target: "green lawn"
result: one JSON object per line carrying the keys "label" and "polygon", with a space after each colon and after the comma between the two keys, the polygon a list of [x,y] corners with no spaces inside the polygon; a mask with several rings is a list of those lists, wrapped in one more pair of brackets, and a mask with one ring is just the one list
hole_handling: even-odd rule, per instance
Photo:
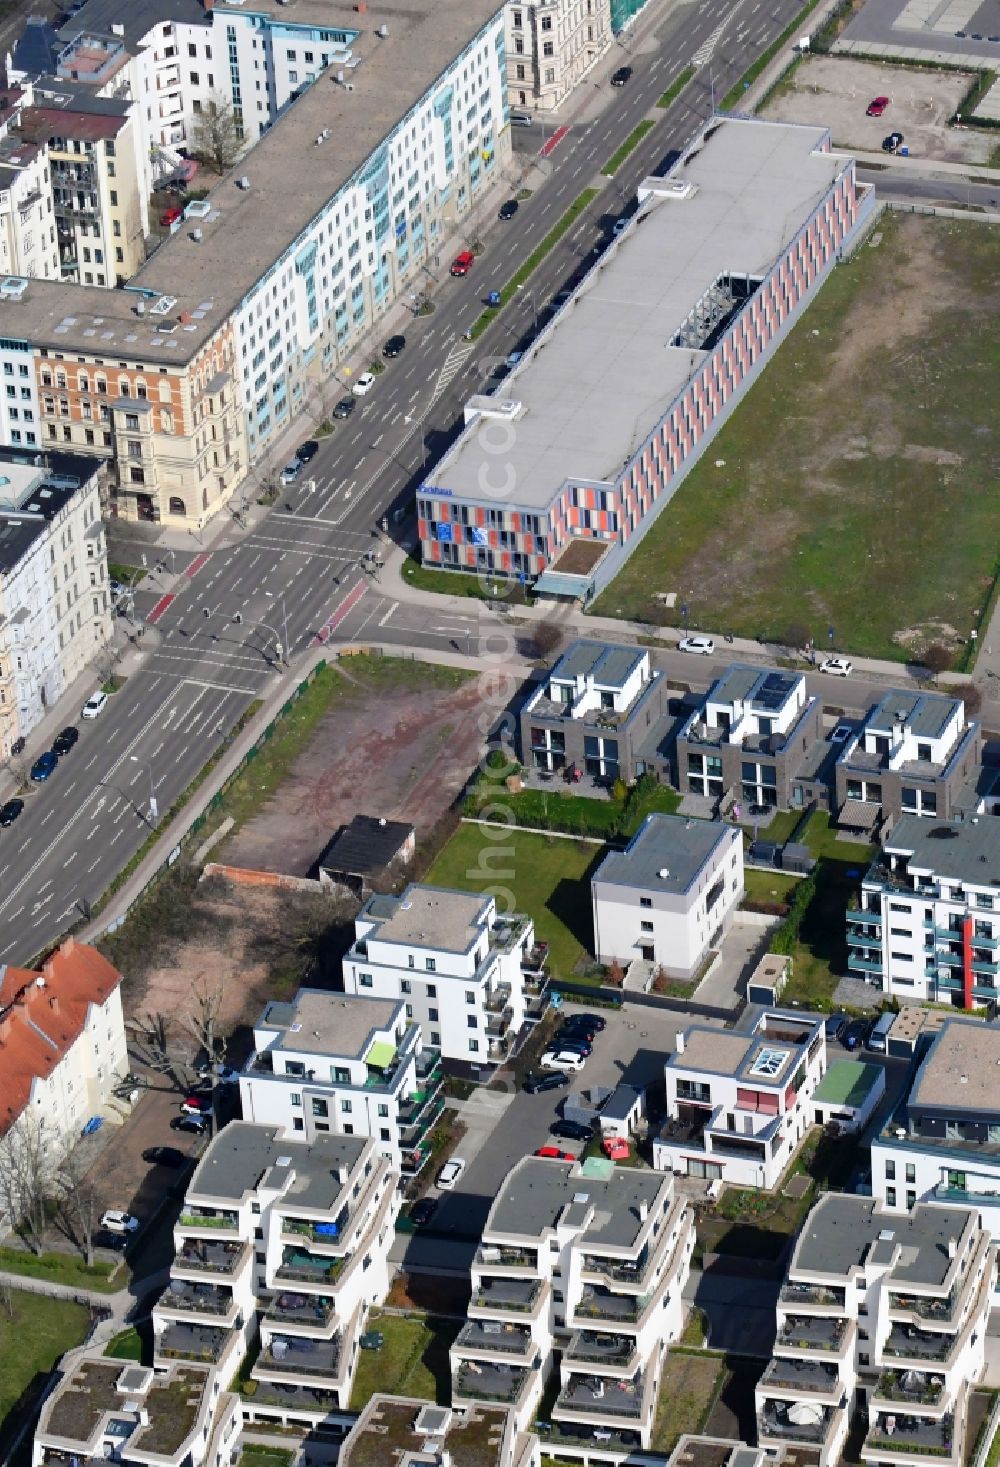
{"label": "green lawn", "polygon": [[572,788],[555,783],[544,789],[528,788],[512,795],[506,788],[502,777],[497,778],[491,770],[484,773],[470,792],[464,813],[474,816],[486,811],[486,818],[490,818],[488,806],[498,804],[511,811],[518,825],[537,829],[554,830],[608,840],[615,836],[630,837],[650,812],[674,813],[680,802],[680,794],[664,785],[656,783],[628,792],[625,800],[592,798],[573,793]]}
{"label": "green lawn", "polygon": [[112,1264],[98,1261],[88,1268],[81,1255],[52,1252],[36,1255],[24,1249],[9,1246],[0,1248],[0,1270],[18,1273],[31,1278],[42,1279],[94,1291],[115,1292],[127,1283],[127,1270],[119,1270],[113,1283],[110,1279]]}
{"label": "green lawn", "polygon": [[880,242],[837,269],[596,606],[595,612],[661,624],[675,617],[656,598],[667,591],[689,607],[688,625],[785,642],[802,630],[825,650],[831,626],[834,645],[864,655],[902,659],[930,642],[948,643],[957,662],[990,592],[998,554],[994,436],[981,430],[994,419],[1000,388],[1000,236],[974,223],[885,214],[879,222]]}
{"label": "green lawn", "polygon": [[18,1415],[27,1410],[61,1355],[82,1342],[89,1326],[89,1313],[86,1308],[73,1302],[12,1290],[9,1310],[5,1302],[0,1303],[0,1442],[6,1435],[5,1427],[16,1427],[15,1407]]}
{"label": "green lawn", "polygon": [[746,899],[754,902],[787,904],[795,887],[802,878],[782,872],[752,869],[746,868],[744,874]]}
{"label": "green lawn", "polygon": [[632,131],[604,166],[601,171],[604,176],[613,176],[621,165],[647,133],[655,126],[655,121],[648,119],[644,119]]}
{"label": "green lawn", "polygon": [[694,75],[696,68],[688,65],[675,79],[659,98],[656,104],[658,108],[666,108],[670,106]]}
{"label": "green lawn", "polygon": [[143,1356],[143,1346],[139,1331],[131,1327],[121,1332],[105,1345],[104,1352],[105,1356],[113,1359],[141,1361]]}
{"label": "green lawn", "polygon": [[817,812],[811,817],[804,834],[805,843],[819,862],[816,895],[806,913],[793,954],[792,976],[782,996],[782,1004],[794,1003],[825,1009],[829,1008],[838,979],[847,972],[847,955],[845,917],[848,904],[857,895],[861,878],[873,858],[874,848],[868,845],[836,840],[836,831],[825,813]]}
{"label": "green lawn", "polygon": [[431,884],[475,891],[495,891],[501,912],[507,904],[503,892],[511,892],[515,909],[534,918],[537,939],[549,942],[551,975],[568,979],[584,951],[590,951],[593,942],[589,878],[593,868],[603,855],[603,847],[562,837],[493,829],[486,831],[477,825],[463,824],[439,854],[426,879]]}
{"label": "green lawn", "polygon": [[724,1384],[726,1365],[720,1356],[680,1353],[670,1350],[661,1380],[652,1437],[651,1450],[657,1453],[670,1453],[682,1435],[701,1431]]}
{"label": "green lawn", "polygon": [[460,572],[441,570],[422,564],[414,555],[404,562],[403,574],[408,584],[422,590],[444,595],[485,600],[501,600],[508,605],[532,604],[532,599],[525,595],[524,588],[513,583],[492,581],[488,577]]}
{"label": "green lawn", "polygon": [[351,1410],[360,1411],[375,1392],[405,1395],[445,1404],[450,1401],[451,1383],[449,1349],[460,1327],[460,1322],[427,1315],[401,1315],[371,1311],[365,1329],[382,1331],[386,1341],[380,1351],[360,1351],[351,1399]]}

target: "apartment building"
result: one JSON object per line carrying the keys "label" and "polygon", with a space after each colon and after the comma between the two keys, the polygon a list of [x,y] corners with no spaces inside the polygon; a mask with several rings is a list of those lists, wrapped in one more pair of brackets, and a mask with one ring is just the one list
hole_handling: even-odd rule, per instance
{"label": "apartment building", "polygon": [[932,1040],[915,1073],[909,1092],[872,1143],[872,1194],[891,1212],[911,1209],[919,1202],[941,1202],[965,1206],[977,1212],[985,1229],[995,1237],[1000,1236],[1000,1093],[996,1082],[1000,1068],[1000,1031],[994,1025],[948,1018]]}
{"label": "apartment building", "polygon": [[11,275],[57,279],[59,275],[59,255],[53,218],[47,159],[44,147],[22,136],[18,129],[24,89],[11,86],[0,97],[0,277]]}
{"label": "apartment building", "polygon": [[656,1169],[701,1179],[770,1190],[777,1186],[814,1119],[814,1097],[828,1066],[823,1019],[769,1010],[758,1017],[749,1033],[724,1033],[698,1024],[678,1033],[675,1052],[664,1063],[666,1121],[652,1148]]}
{"label": "apartment building", "polygon": [[692,1214],[669,1176],[623,1168],[598,1158],[573,1163],[530,1157],[519,1162],[505,1180],[491,1208],[472,1267],[472,1295],[466,1322],[451,1348],[453,1405],[488,1403],[509,1407],[522,1429],[530,1421],[551,1370],[555,1334],[570,1335],[561,1352],[559,1392],[552,1409],[551,1445],[584,1446],[597,1440],[611,1450],[649,1448],[666,1346],[680,1336],[684,1319],[683,1295],[695,1239]]}
{"label": "apartment building", "polygon": [[375,894],[368,899],[355,921],[356,940],[342,961],[345,992],[404,1002],[406,1017],[417,1022],[431,1049],[439,1051],[443,1059],[482,1069],[502,1062],[525,1018],[525,970],[537,964],[533,922],[520,914],[499,915],[495,897],[412,884],[399,896]]}
{"label": "apartment building", "polygon": [[322,1135],[309,1143],[287,1136],[277,1128],[235,1121],[214,1137],[192,1176],[174,1232],[175,1255],[167,1288],[152,1311],[155,1368],[178,1359],[210,1362],[224,1379],[230,1379],[259,1326],[260,1351],[250,1373],[257,1386],[242,1406],[248,1419],[310,1426],[348,1405],[366,1309],[387,1293],[389,1277],[387,1258],[399,1205],[395,1174],[368,1137]]}
{"label": "apartment building", "polygon": [[538,3],[508,0],[505,13],[508,94],[512,105],[544,112],[557,108],[610,48],[614,41],[610,0],[542,0]]}
{"label": "apartment building", "polygon": [[947,1003],[966,1008],[984,1006],[997,1000],[998,948],[1000,944],[1000,824],[991,816],[973,816],[965,820],[926,819],[912,814],[901,816],[862,881],[859,902],[847,910],[848,968],[888,995]]}
{"label": "apartment building", "polygon": [[[81,455],[60,454],[42,455],[0,447],[0,749],[6,757],[13,743],[33,729],[113,636],[107,585],[107,550],[102,520],[99,466]],[[4,395],[20,391],[20,378],[6,375],[6,360],[2,379]]]}
{"label": "apartment building", "polygon": [[[7,966],[0,971],[0,1148],[12,1148],[57,1166],[92,1117],[113,1115],[113,1092],[129,1069],[120,993],[121,975],[96,949],[68,938],[38,972]],[[0,1198],[0,1234],[19,1220],[10,1215],[18,1199],[5,1187]]]}
{"label": "apartment building", "polygon": [[89,1463],[113,1461],[127,1467],[188,1467],[228,1467],[237,1454],[241,1420],[239,1397],[225,1390],[220,1376],[206,1365],[180,1361],[158,1372],[134,1362],[109,1360],[98,1350],[73,1351],[61,1361],[59,1380],[44,1401],[34,1433],[31,1467],[85,1467]]}
{"label": "apartment building", "polygon": [[[578,289],[493,394],[473,396],[465,406],[465,429],[417,491],[421,556],[437,567],[530,581],[541,594],[586,600],[606,585],[653,522],[871,214],[875,194],[857,182],[852,158],[831,151],[827,130],[731,117],[713,118],[665,176],[647,179],[639,189],[640,209],[626,230],[611,241]],[[567,477],[565,444],[573,444],[572,473]]]}
{"label": "apartment building", "polygon": [[[8,445],[19,455],[24,449],[36,454],[42,442],[41,416],[32,350],[28,342],[0,336],[0,444]],[[5,297],[2,280],[0,280],[0,311]]]}
{"label": "apartment building", "polygon": [[637,958],[686,981],[697,976],[710,950],[721,941],[744,891],[742,837],[738,828],[724,823],[662,814],[649,814],[624,851],[607,853],[591,880],[595,950],[600,962],[627,964]]}
{"label": "apartment building", "polygon": [[562,774],[576,770],[610,786],[619,778],[631,784],[647,767],[639,752],[666,713],[667,683],[664,673],[651,670],[648,650],[580,639],[567,649],[522,707],[519,718],[520,754],[522,764],[539,770]]}
{"label": "apartment building", "polygon": [[951,818],[956,812],[958,795],[973,776],[981,759],[981,727],[977,721],[967,722],[961,698],[893,689],[871,710],[861,727],[846,741],[836,767],[835,801],[840,825],[870,831],[881,827],[890,831],[902,815]]}
{"label": "apartment building", "polygon": [[340,1447],[338,1467],[367,1467],[386,1461],[429,1465],[451,1464],[455,1467],[539,1467],[539,1443],[534,1434],[518,1431],[511,1411],[507,1408],[477,1405],[463,1411],[431,1404],[423,1400],[377,1393],[368,1401]]}
{"label": "apartment building", "polygon": [[799,1445],[820,1451],[820,1467],[839,1462],[854,1404],[867,1403],[868,1430],[859,1454],[868,1467],[921,1467],[929,1454],[958,1466],[964,1459],[969,1394],[982,1373],[996,1265],[994,1248],[973,1209],[919,1205],[905,1218],[886,1211],[876,1199],[829,1193],[816,1204],[801,1230],[778,1302],[774,1356],[756,1388],[758,1442],[768,1450]]}
{"label": "apartment building", "polygon": [[834,751],[824,740],[822,724],[822,699],[808,694],[804,675],[766,668],[732,665],[712,684],[704,698],[679,729],[676,742],[676,787],[682,792],[737,804],[764,815],[775,809],[803,808],[807,801],[798,774],[816,749]]}
{"label": "apartment building", "polygon": [[338,994],[302,988],[291,1002],[269,1002],[254,1029],[254,1050],[239,1077],[243,1120],[280,1127],[283,1132],[310,1141],[323,1134],[368,1136],[404,1184],[418,1174],[430,1157],[429,1130],[444,1108],[440,1052],[423,1048],[420,1024],[407,1020],[405,1000]]}

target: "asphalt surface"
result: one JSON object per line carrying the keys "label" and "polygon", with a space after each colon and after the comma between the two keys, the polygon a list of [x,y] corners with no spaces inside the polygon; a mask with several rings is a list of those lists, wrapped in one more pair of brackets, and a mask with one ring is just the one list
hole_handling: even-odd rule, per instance
{"label": "asphalt surface", "polygon": [[938,205],[946,207],[990,211],[1000,208],[1000,180],[979,184],[957,177],[928,178],[901,173],[859,167],[857,173],[859,181],[874,186],[881,196],[888,199]]}
{"label": "asphalt surface", "polygon": [[[149,835],[151,799],[162,815],[189,784],[252,699],[278,683],[283,661],[321,642],[352,639],[373,608],[373,587],[360,558],[379,542],[377,526],[385,512],[411,498],[423,469],[439,455],[461,414],[462,404],[511,348],[521,342],[554,294],[591,263],[643,176],[667,166],[708,116],[712,105],[798,12],[800,0],[703,0],[678,7],[659,27],[653,51],[645,42],[621,47],[635,74],[593,121],[572,125],[543,161],[547,179],[505,224],[480,210],[465,227],[483,238],[487,247],[466,279],[448,280],[436,291],[434,312],[406,324],[407,346],[321,448],[300,481],[285,491],[266,520],[242,536],[236,529],[206,555],[164,557],[167,570],[185,571],[179,595],[159,600],[154,576],[136,597],[136,615],[147,619],[141,644],[146,657],[96,723],[81,725],[81,740],[47,783],[34,788],[16,825],[0,833],[0,957],[6,962],[29,962],[86,912]],[[499,289],[584,188],[607,185],[535,273],[520,303],[501,312],[497,324],[474,345],[463,338],[491,289]],[[379,633],[409,644],[441,649],[463,634],[475,651],[481,627],[477,614],[462,623],[433,609],[387,616]],[[599,169],[677,76],[697,56],[698,73],[608,183]],[[525,128],[516,145],[536,150],[551,133]],[[310,421],[303,418],[302,439],[310,436]],[[826,696],[846,693],[817,685]]]}

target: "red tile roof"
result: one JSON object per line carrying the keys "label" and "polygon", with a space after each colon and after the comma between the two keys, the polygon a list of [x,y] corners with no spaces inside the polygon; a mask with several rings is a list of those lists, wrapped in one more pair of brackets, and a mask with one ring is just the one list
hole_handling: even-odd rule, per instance
{"label": "red tile roof", "polygon": [[82,1033],[91,1004],[103,1004],[121,982],[121,974],[94,948],[69,938],[44,965],[41,973],[13,967],[0,967],[0,1134],[4,1133],[20,1115],[29,1098],[34,1079],[47,1079]]}

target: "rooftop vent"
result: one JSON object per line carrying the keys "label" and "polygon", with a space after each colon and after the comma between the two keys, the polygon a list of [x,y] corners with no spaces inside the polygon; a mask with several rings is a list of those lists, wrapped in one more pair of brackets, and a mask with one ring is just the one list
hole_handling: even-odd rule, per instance
{"label": "rooftop vent", "polygon": [[24,277],[12,276],[5,276],[0,282],[0,298],[7,299],[20,299],[28,287],[28,279]]}
{"label": "rooftop vent", "polygon": [[390,33],[388,25],[382,24],[377,29],[376,33],[380,38],[384,39],[388,38]]}
{"label": "rooftop vent", "polygon": [[584,1205],[589,1202],[590,1198],[589,1194],[585,1192],[578,1192],[573,1195],[573,1203],[575,1204]]}
{"label": "rooftop vent", "polygon": [[663,880],[669,879],[670,873],[669,868],[664,867],[659,869],[657,874],[660,879]]}
{"label": "rooftop vent", "polygon": [[112,34],[118,37],[124,37],[125,33],[125,27],[123,23],[119,22],[113,22],[110,27]]}
{"label": "rooftop vent", "polygon": [[279,1156],[276,1160],[275,1165],[285,1167],[292,1165],[292,1160],[291,1156]]}
{"label": "rooftop vent", "polygon": [[168,314],[177,303],[176,298],[165,295],[161,295],[150,307],[150,314],[160,316]]}

